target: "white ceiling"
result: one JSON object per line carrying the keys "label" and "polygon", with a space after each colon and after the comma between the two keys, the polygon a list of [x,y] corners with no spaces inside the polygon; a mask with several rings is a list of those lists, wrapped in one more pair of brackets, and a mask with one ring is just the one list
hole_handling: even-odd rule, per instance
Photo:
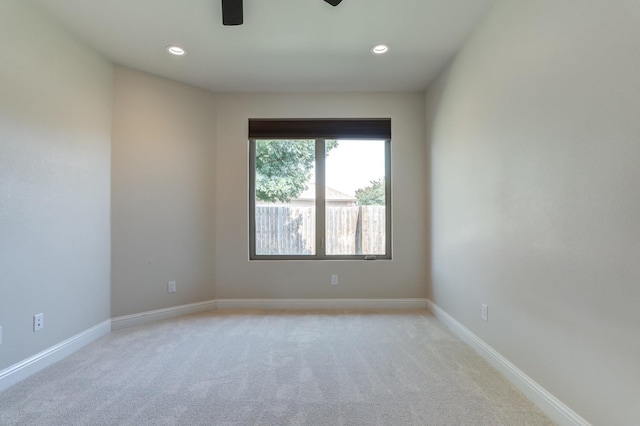
{"label": "white ceiling", "polygon": [[[219,92],[320,91],[422,91],[454,54],[491,6],[493,0],[344,0],[336,8],[321,0],[244,0],[244,25],[232,27],[221,24],[221,0],[33,0],[57,19],[73,34],[113,62]],[[164,50],[168,44],[177,44],[187,49],[188,53],[185,57],[172,57]],[[374,56],[369,49],[376,43],[386,43],[392,48],[386,55]]]}

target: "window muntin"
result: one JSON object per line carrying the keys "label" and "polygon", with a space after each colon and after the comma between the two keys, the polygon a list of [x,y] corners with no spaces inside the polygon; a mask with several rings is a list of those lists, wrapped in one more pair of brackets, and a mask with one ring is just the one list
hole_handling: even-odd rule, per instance
{"label": "window muntin", "polygon": [[[391,259],[391,244],[390,119],[385,119],[333,120],[249,120],[250,154],[250,224],[250,259]],[[310,138],[313,133],[325,136]]]}

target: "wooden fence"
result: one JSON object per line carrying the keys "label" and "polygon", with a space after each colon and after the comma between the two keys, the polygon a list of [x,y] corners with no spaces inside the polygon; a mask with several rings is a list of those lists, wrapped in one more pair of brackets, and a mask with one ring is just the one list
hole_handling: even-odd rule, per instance
{"label": "wooden fence", "polygon": [[[256,254],[261,255],[306,255],[313,254],[315,250],[315,207],[257,206],[255,218],[256,222],[255,232]],[[385,254],[385,206],[331,206],[326,209],[326,253],[330,255],[377,254]]]}

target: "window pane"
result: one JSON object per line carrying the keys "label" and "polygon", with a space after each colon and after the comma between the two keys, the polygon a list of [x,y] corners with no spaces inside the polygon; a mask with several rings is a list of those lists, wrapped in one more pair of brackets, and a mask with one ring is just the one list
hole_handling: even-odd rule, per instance
{"label": "window pane", "polygon": [[316,202],[314,178],[315,152],[315,140],[256,140],[255,171],[255,255],[315,255],[315,230]]}
{"label": "window pane", "polygon": [[385,141],[373,140],[345,140],[331,141],[327,140],[326,145],[325,187],[326,199],[325,219],[326,237],[326,255],[385,255],[386,221],[385,176]]}

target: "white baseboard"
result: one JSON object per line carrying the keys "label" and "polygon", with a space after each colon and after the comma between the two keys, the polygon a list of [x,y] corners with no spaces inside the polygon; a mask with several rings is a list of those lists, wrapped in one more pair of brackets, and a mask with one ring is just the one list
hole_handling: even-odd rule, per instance
{"label": "white baseboard", "polygon": [[434,315],[438,319],[450,329],[462,340],[468,344],[511,382],[515,386],[537,405],[554,421],[561,425],[568,425],[591,426],[588,422],[554,396],[485,342],[433,302],[427,299],[428,308]]}
{"label": "white baseboard", "polygon": [[179,317],[180,316],[212,310],[216,310],[216,300],[201,302],[154,310],[128,315],[117,317],[111,319],[111,330],[116,330],[128,327],[145,324],[155,321]]}
{"label": "white baseboard", "polygon": [[354,309],[377,310],[402,309],[427,309],[427,299],[421,299],[417,298],[415,299],[217,299],[216,303],[218,310],[252,309],[271,310],[323,309]]}
{"label": "white baseboard", "polygon": [[43,351],[24,360],[5,369],[0,372],[0,391],[4,390],[35,373],[57,362],[70,355],[76,351],[100,338],[109,334],[111,330],[111,320],[106,320],[99,324],[69,338]]}

